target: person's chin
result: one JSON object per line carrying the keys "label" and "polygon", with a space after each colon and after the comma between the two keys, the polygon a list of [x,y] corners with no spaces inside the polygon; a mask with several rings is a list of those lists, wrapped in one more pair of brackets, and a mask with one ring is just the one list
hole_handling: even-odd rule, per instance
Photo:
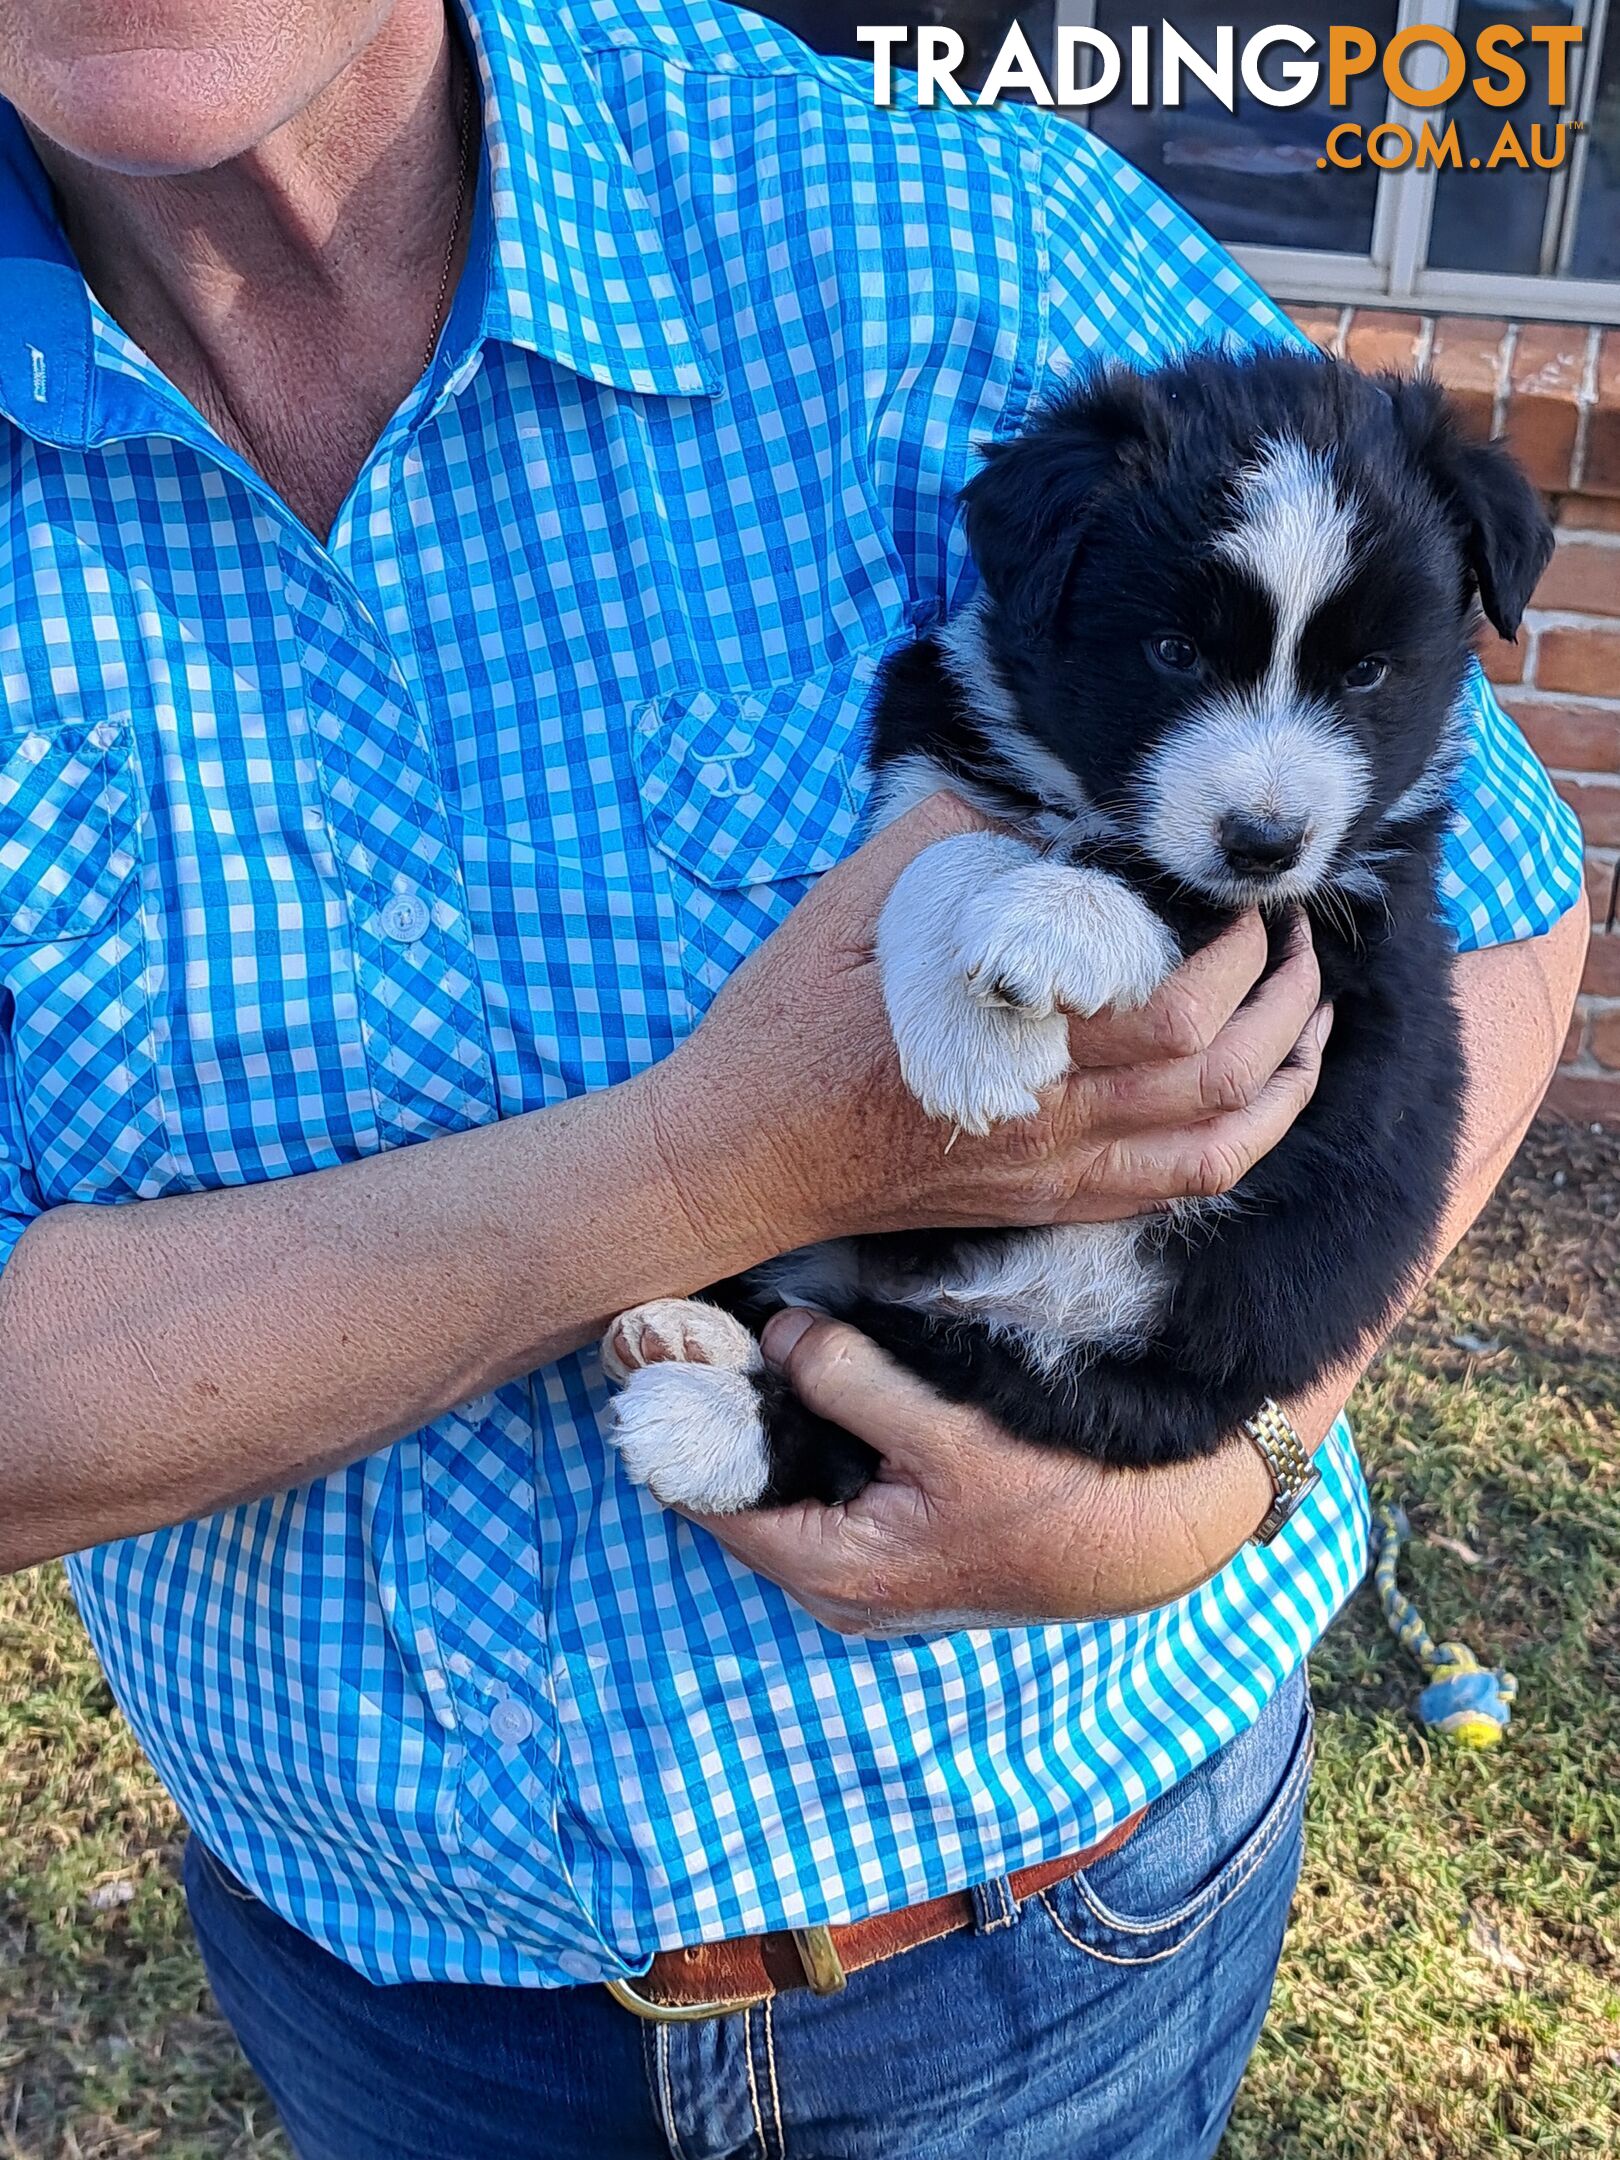
{"label": "person's chin", "polygon": [[252,149],[291,116],[271,93],[258,97],[219,53],[156,51],[81,57],[58,68],[24,110],[32,126],[70,155],[98,168],[134,176],[169,176],[208,170]]}

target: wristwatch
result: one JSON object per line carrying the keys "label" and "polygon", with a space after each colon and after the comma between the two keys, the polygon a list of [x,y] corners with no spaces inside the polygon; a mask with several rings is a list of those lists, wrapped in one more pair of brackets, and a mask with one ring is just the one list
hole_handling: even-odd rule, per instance
{"label": "wristwatch", "polygon": [[1274,1495],[1270,1509],[1254,1534],[1254,1543],[1270,1544],[1319,1482],[1321,1475],[1294,1426],[1275,1400],[1268,1397],[1252,1418],[1243,1421],[1241,1429],[1263,1458],[1272,1480]]}

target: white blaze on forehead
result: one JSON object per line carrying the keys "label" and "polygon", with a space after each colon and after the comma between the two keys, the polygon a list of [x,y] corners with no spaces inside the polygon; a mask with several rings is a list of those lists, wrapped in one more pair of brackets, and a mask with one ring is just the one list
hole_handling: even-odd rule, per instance
{"label": "white blaze on forehead", "polygon": [[1293,439],[1285,438],[1264,442],[1254,462],[1239,476],[1239,520],[1217,538],[1217,553],[1245,570],[1273,601],[1277,621],[1265,691],[1275,696],[1295,689],[1297,651],[1302,632],[1316,610],[1344,584],[1351,568],[1355,520],[1353,510],[1340,499],[1328,462]]}
{"label": "white blaze on forehead", "polygon": [[1297,664],[1301,636],[1314,613],[1347,582],[1353,564],[1355,508],[1341,500],[1328,461],[1289,437],[1266,441],[1238,480],[1238,516],[1215,542],[1217,554],[1245,571],[1272,601],[1275,632],[1261,680],[1250,689],[1222,691],[1202,701],[1157,747],[1145,775],[1141,837],[1152,854],[1177,876],[1226,899],[1247,897],[1219,842],[1222,820],[1232,812],[1299,827],[1304,837],[1298,862],[1265,884],[1269,898],[1303,896],[1327,873],[1336,850],[1367,799],[1371,779],[1365,756],[1329,710],[1301,693]]}

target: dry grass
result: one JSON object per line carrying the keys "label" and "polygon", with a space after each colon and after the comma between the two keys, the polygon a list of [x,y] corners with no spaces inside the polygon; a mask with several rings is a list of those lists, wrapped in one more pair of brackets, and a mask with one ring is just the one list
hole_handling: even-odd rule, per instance
{"label": "dry grass", "polygon": [[[1363,1597],[1315,1663],[1322,1738],[1307,1865],[1272,2015],[1223,2152],[1232,2160],[1451,2160],[1620,2151],[1620,1140],[1546,1127],[1532,1139],[1485,1222],[1361,1393],[1357,1421],[1374,1483],[1407,1499],[1418,1532],[1456,1541],[1417,1548],[1410,1576],[1432,1623],[1519,1672],[1521,1700],[1508,1745],[1492,1757],[1430,1750],[1404,1710],[1414,1680]],[[0,2152],[16,2160],[266,2160],[286,2152],[253,2079],[211,2010],[185,1924],[177,1876],[177,1823],[110,1702],[54,1568],[0,1584]]]}

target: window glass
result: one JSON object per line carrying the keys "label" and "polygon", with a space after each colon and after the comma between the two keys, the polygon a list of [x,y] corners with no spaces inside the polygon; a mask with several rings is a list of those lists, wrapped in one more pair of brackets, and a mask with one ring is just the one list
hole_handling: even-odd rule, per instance
{"label": "window glass", "polygon": [[1567,264],[1569,275],[1620,280],[1620,13],[1611,7],[1605,53],[1602,57],[1597,96],[1592,109],[1575,223],[1574,244]]}
{"label": "window glass", "polygon": [[[1348,109],[1329,111],[1325,81],[1311,101],[1287,108],[1268,107],[1239,90],[1234,114],[1188,73],[1179,109],[1158,109],[1158,28],[1164,11],[1133,0],[1098,0],[1095,23],[1127,53],[1132,23],[1151,25],[1155,60],[1154,106],[1138,110],[1128,103],[1128,83],[1092,112],[1092,125],[1225,243],[1318,249],[1364,255],[1371,250],[1378,172],[1368,163],[1359,171],[1317,168],[1328,132],[1339,120],[1374,126],[1385,114],[1388,96],[1377,70],[1352,82]],[[1173,25],[1203,56],[1213,58],[1217,25],[1233,25],[1239,54],[1248,37],[1282,19],[1264,0],[1202,0],[1175,8]],[[1324,44],[1330,22],[1366,26],[1382,44],[1396,29],[1396,0],[1353,0],[1335,5],[1302,0],[1286,12],[1286,20]],[[1268,53],[1261,73],[1280,88],[1284,61],[1301,56],[1286,48]]]}
{"label": "window glass", "polygon": [[[1437,178],[1428,260],[1437,269],[1536,275],[1544,269],[1543,251],[1553,174],[1505,162],[1494,171],[1446,168]],[[1529,69],[1530,91],[1510,108],[1495,108],[1481,103],[1466,85],[1444,110],[1444,119],[1456,121],[1465,153],[1485,157],[1509,121],[1528,154],[1531,126],[1541,124],[1543,141],[1550,146],[1558,113],[1546,103],[1547,57],[1544,48],[1526,48],[1516,54]],[[1482,29],[1505,20],[1526,33],[1536,24],[1568,25],[1572,19],[1570,7],[1529,0],[1505,16],[1499,0],[1461,0],[1455,30],[1469,56]],[[1471,63],[1470,79],[1482,72]]]}

